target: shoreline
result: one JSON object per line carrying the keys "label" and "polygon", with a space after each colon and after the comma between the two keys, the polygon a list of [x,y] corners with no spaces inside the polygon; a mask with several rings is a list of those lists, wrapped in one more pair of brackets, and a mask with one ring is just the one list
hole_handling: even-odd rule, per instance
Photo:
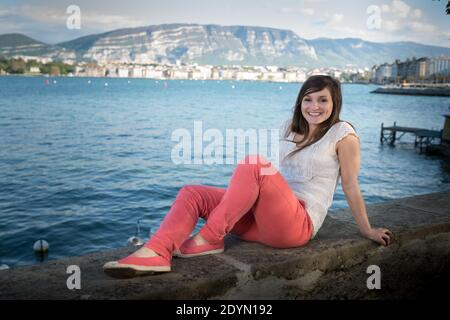
{"label": "shoreline", "polygon": [[379,87],[370,93],[383,94],[407,95],[430,96],[437,96],[450,97],[450,86],[439,88],[433,87],[427,86],[429,87],[421,87],[423,88],[417,87]]}
{"label": "shoreline", "polygon": [[[14,77],[35,78],[39,77],[44,78],[61,78],[100,79],[110,79],[135,80],[139,80],[162,81],[160,82],[169,81],[216,81],[223,82],[221,81],[238,82],[245,82],[268,83],[275,83],[279,84],[283,83],[286,84],[300,84],[304,82],[292,81],[280,81],[258,80],[250,80],[224,79],[169,79],[156,78],[134,77],[110,77],[102,76],[104,77],[96,76],[74,76],[60,75],[56,76],[32,74],[3,74],[5,75],[0,75],[0,77]],[[341,84],[376,85],[374,83],[360,82],[347,82],[341,81]]]}

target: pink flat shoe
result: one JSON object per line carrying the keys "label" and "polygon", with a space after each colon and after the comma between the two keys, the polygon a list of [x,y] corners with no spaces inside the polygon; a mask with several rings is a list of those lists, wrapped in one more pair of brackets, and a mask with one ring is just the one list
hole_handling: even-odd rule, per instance
{"label": "pink flat shoe", "polygon": [[104,272],[110,276],[117,278],[129,278],[137,276],[167,272],[171,272],[171,264],[168,260],[161,256],[147,257],[136,257],[131,255],[118,261],[107,262],[103,267]]}
{"label": "pink flat shoe", "polygon": [[189,258],[199,256],[222,253],[224,250],[224,242],[222,241],[217,244],[209,244],[197,245],[192,236],[182,244],[181,247],[173,252],[173,257]]}

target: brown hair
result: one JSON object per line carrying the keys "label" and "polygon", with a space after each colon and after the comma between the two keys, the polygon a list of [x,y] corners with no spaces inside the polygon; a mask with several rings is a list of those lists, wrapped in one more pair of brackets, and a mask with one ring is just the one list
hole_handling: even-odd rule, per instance
{"label": "brown hair", "polygon": [[[341,121],[339,117],[342,107],[342,96],[340,82],[332,77],[324,75],[316,75],[308,78],[302,86],[299,93],[294,107],[293,118],[284,135],[285,139],[292,132],[297,133],[303,136],[302,140],[297,144],[301,144],[309,140],[306,144],[296,149],[288,154],[289,157],[320,140],[333,125]],[[309,125],[302,113],[301,106],[304,97],[308,94],[323,90],[324,88],[328,88],[332,97],[333,107],[330,117],[319,125],[313,136],[309,139]],[[296,143],[295,141],[286,139],[284,140]]]}

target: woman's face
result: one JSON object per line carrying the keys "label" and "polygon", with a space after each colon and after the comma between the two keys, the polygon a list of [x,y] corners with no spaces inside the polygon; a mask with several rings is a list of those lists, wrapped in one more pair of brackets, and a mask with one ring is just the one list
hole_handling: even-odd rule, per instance
{"label": "woman's face", "polygon": [[319,124],[327,120],[331,115],[333,108],[333,104],[331,94],[328,88],[324,88],[323,90],[308,94],[304,96],[301,105],[301,109],[303,116],[307,121],[309,123],[310,129],[314,130]]}

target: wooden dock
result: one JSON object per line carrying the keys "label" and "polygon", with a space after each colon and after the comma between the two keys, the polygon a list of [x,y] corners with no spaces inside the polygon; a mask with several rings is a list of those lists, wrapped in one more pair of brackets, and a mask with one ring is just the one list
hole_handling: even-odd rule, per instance
{"label": "wooden dock", "polygon": [[[381,127],[380,143],[382,144],[386,143],[392,146],[395,146],[395,142],[400,140],[405,134],[413,134],[415,137],[415,141],[414,143],[415,147],[420,149],[420,152],[432,145],[436,145],[441,143],[443,131],[430,130],[421,128],[407,127],[397,126],[395,121],[394,125],[386,128],[382,122]],[[437,142],[439,139],[439,143]]]}

